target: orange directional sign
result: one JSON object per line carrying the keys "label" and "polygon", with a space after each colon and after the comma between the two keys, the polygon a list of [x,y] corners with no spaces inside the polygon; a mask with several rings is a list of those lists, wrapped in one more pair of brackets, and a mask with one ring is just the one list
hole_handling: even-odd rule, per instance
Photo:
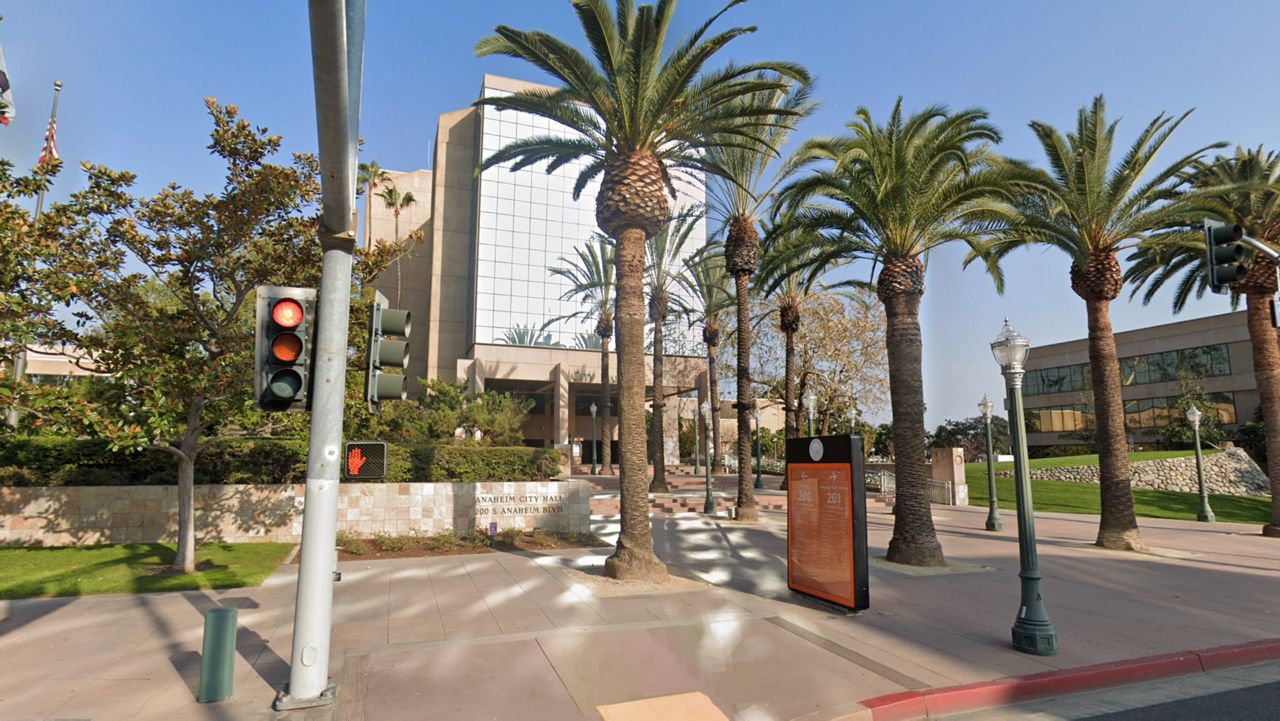
{"label": "orange directional sign", "polygon": [[861,437],[829,436],[820,438],[789,439],[787,447],[788,509],[788,586],[793,590],[853,609],[869,608],[867,569],[865,489],[862,462],[862,441]]}

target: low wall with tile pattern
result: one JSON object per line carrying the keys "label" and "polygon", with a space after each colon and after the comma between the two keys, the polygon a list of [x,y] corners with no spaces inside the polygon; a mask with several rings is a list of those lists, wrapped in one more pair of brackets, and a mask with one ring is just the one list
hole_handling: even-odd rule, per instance
{"label": "low wall with tile pattern", "polygon": [[[584,532],[590,531],[589,484],[582,480],[512,483],[344,483],[339,485],[338,529],[367,537],[379,532],[431,534],[451,529],[461,533],[497,521],[499,529],[515,527]],[[172,541],[177,535],[177,486],[109,486],[41,488],[0,487],[0,545],[51,546],[138,542]],[[196,536],[203,542],[300,541],[304,485],[199,485],[195,487]]]}

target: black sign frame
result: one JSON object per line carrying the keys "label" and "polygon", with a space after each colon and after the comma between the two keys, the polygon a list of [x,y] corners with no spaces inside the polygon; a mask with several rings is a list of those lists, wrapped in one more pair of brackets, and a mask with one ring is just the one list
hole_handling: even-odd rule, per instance
{"label": "black sign frame", "polygon": [[[382,441],[352,441],[345,444],[342,460],[342,477],[347,480],[356,482],[381,480],[385,478],[387,473],[388,461],[387,443]],[[350,473],[351,454],[358,449],[366,459],[356,474]]]}
{"label": "black sign frame", "polygon": [[[786,452],[788,488],[787,562],[788,566],[787,580],[788,588],[794,592],[857,611],[869,608],[868,555],[866,518],[867,509],[865,484],[864,441],[860,435],[834,435],[830,436],[790,438],[786,442]],[[791,548],[794,525],[791,521],[795,490],[790,481],[793,467],[800,470],[804,465],[848,464],[849,470],[850,496],[852,508],[852,524],[848,530],[853,557],[851,582],[853,594],[850,604],[825,594],[793,585],[791,574]],[[820,444],[815,450],[814,441]]]}

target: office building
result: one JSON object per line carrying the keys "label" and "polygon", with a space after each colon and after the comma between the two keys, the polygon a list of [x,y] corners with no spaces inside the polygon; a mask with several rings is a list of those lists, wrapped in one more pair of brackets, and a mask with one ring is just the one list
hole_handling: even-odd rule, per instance
{"label": "office building", "polygon": [[[1155,429],[1179,420],[1176,404],[1186,382],[1198,385],[1216,407],[1218,421],[1230,432],[1251,419],[1259,403],[1255,380],[1245,311],[1115,333],[1127,430],[1132,444],[1153,443]],[[1087,338],[1031,348],[1026,366],[1024,393],[1028,430],[1028,443],[1033,455],[1055,445],[1080,445],[1093,427],[1092,387],[1089,369]]]}
{"label": "office building", "polygon": [[[595,181],[575,201],[571,192],[582,164],[576,161],[548,175],[543,164],[513,172],[507,166],[478,171],[483,159],[511,141],[541,135],[572,135],[572,131],[526,113],[469,107],[440,115],[435,133],[432,169],[390,173],[391,183],[414,195],[415,203],[401,211],[398,235],[393,214],[375,194],[371,202],[370,242],[408,243],[398,271],[394,263],[374,285],[394,303],[411,311],[414,325],[410,376],[464,382],[474,391],[492,389],[528,397],[536,402],[524,429],[526,443],[572,452],[592,436],[591,403],[600,401],[600,353],[592,318],[566,318],[580,309],[580,302],[563,297],[569,283],[549,271],[577,257],[574,251],[598,232],[594,221]],[[684,321],[674,319],[664,327],[666,356],[664,383],[667,395],[703,398],[706,391],[706,365],[699,336]],[[486,74],[481,89],[483,97],[541,86]],[[666,404],[666,461],[677,463],[676,402]],[[679,182],[676,210],[702,203],[704,191],[699,183]],[[706,227],[703,220],[688,241],[688,254],[705,244]],[[610,359],[611,374],[616,374],[617,358]],[[652,357],[647,361],[651,394]]]}

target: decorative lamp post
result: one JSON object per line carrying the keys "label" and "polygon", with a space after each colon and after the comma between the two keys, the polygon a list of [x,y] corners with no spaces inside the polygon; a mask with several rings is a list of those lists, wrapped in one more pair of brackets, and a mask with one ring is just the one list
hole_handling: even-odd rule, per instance
{"label": "decorative lamp post", "polygon": [[759,418],[759,407],[758,404],[752,407],[752,415],[755,425],[755,452],[756,474],[754,485],[754,490],[759,490],[764,489],[762,478],[761,462],[762,458],[761,453],[761,434]]}
{"label": "decorative lamp post", "polygon": [[1196,406],[1192,405],[1186,410],[1186,417],[1194,430],[1196,466],[1200,503],[1200,507],[1196,520],[1203,522],[1215,522],[1215,517],[1209,505],[1202,462],[1202,455],[1199,429],[1203,413]]}
{"label": "decorative lamp post", "polygon": [[[704,514],[711,514],[715,512],[715,503],[712,494],[712,480],[710,459],[708,455],[707,461],[704,465],[705,473],[705,489]],[[703,425],[704,444],[709,448],[711,417],[711,404],[705,400],[700,407],[702,417]]]}
{"label": "decorative lamp post", "polygon": [[978,406],[985,423],[986,445],[986,459],[988,480],[989,502],[989,512],[985,528],[990,531],[1002,531],[1002,522],[999,516],[996,483],[995,484],[992,432],[991,424],[992,418],[993,404],[985,393]]}
{"label": "decorative lamp post", "polygon": [[814,424],[815,416],[816,396],[811,390],[805,397],[805,401],[808,419],[808,434],[811,438],[814,434]]}
{"label": "decorative lamp post", "polygon": [[589,407],[592,418],[592,444],[591,448],[592,456],[592,460],[591,475],[597,475],[597,462],[598,452],[597,443],[598,439],[597,422],[597,413],[598,409],[597,404],[593,401]]}
{"label": "decorative lamp post", "polygon": [[1030,345],[1029,340],[1017,333],[1006,318],[1001,332],[991,344],[992,352],[1005,377],[1010,415],[1010,433],[1013,441],[1018,535],[1020,558],[1021,603],[1012,631],[1012,645],[1019,651],[1044,656],[1056,655],[1058,643],[1056,634],[1043,603],[1040,588],[1041,575],[1038,566],[1023,405],[1021,386],[1025,371],[1023,367]]}

